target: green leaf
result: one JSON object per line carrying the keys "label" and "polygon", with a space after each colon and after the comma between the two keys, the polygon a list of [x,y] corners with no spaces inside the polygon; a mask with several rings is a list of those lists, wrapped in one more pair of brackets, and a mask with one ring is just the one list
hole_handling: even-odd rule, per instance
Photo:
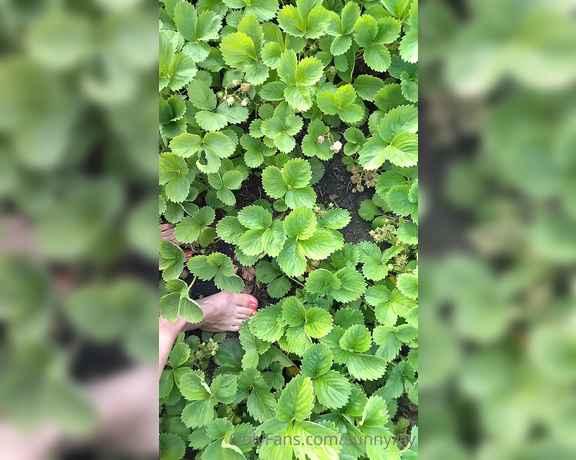
{"label": "green leaf", "polygon": [[195,119],[198,125],[203,129],[210,132],[218,131],[226,126],[228,122],[225,116],[221,114],[207,111],[200,111],[196,113]]}
{"label": "green leaf", "polygon": [[236,143],[232,139],[221,132],[212,132],[206,134],[203,141],[204,145],[204,149],[208,152],[220,158],[227,158],[233,154],[236,147]]}
{"label": "green leaf", "polygon": [[249,115],[249,111],[247,107],[243,107],[240,103],[236,103],[230,106],[225,102],[221,102],[218,106],[216,110],[218,114],[224,116],[228,123],[235,124],[239,124],[243,122],[247,119]]}
{"label": "green leaf", "polygon": [[209,56],[210,52],[210,44],[203,42],[189,42],[184,45],[182,52],[190,57],[194,61],[198,63],[202,62]]}
{"label": "green leaf", "polygon": [[174,20],[179,33],[187,40],[191,42],[196,42],[200,40],[206,41],[216,38],[220,25],[220,19],[215,13],[208,11],[203,11],[198,17],[194,7],[190,4],[186,2],[179,2],[174,9]]}
{"label": "green leaf", "polygon": [[298,0],[295,7],[291,5],[286,6],[279,11],[277,17],[278,23],[285,32],[296,37],[302,37],[310,39],[321,37],[329,24],[330,18],[327,11],[321,5],[321,0]]}
{"label": "green leaf", "polygon": [[270,166],[263,171],[262,176],[262,185],[267,194],[273,198],[284,198],[288,206],[292,208],[303,207],[312,207],[316,201],[316,194],[308,184],[312,177],[312,170],[309,163],[305,160],[296,158],[287,162],[281,172],[276,166]]}
{"label": "green leaf", "polygon": [[387,142],[391,142],[398,133],[402,131],[405,131],[409,133],[415,133],[418,129],[418,111],[414,106],[408,105],[403,105],[390,110],[382,120],[379,126],[379,132],[381,137]]}
{"label": "green leaf", "polygon": [[402,72],[401,78],[402,84],[401,82],[402,94],[407,100],[411,102],[418,102],[418,79],[412,79],[409,77],[407,72]]}
{"label": "green leaf", "polygon": [[250,327],[252,332],[260,339],[270,342],[276,342],[284,335],[284,327],[280,326],[279,321],[282,314],[282,307],[279,305],[271,305],[263,309],[258,310],[250,321]]}
{"label": "green leaf", "polygon": [[243,280],[239,276],[235,275],[225,276],[220,272],[216,274],[214,279],[214,283],[218,289],[222,291],[229,292],[240,293],[245,288]]}
{"label": "green leaf", "polygon": [[410,222],[403,222],[399,227],[397,232],[397,236],[399,240],[407,244],[413,245],[418,243],[418,225],[414,223]]}
{"label": "green leaf", "polygon": [[350,34],[354,31],[354,27],[356,23],[360,16],[360,8],[357,3],[353,2],[346,2],[344,7],[341,13],[341,26],[340,33],[345,35]]}
{"label": "green leaf", "polygon": [[410,0],[383,0],[382,2],[386,9],[395,17],[401,20],[405,19],[409,11],[410,4]]}
{"label": "green leaf", "polygon": [[319,294],[323,296],[329,295],[334,290],[341,288],[341,281],[332,273],[324,269],[317,269],[310,273],[306,282],[306,290],[311,293],[315,294]]}
{"label": "green leaf", "polygon": [[356,78],[353,84],[353,86],[360,97],[365,100],[374,101],[377,94],[381,91],[384,86],[384,82],[379,78],[368,75],[361,75]]}
{"label": "green leaf", "polygon": [[164,460],[179,460],[183,458],[185,454],[186,450],[186,446],[184,442],[181,437],[175,434],[171,433],[160,433],[159,444],[160,457]]}
{"label": "green leaf", "polygon": [[293,115],[289,115],[283,119],[275,117],[264,120],[261,125],[262,133],[273,140],[275,146],[281,151],[285,153],[289,153],[294,149],[296,142],[293,136],[299,132],[303,125],[302,119]]}
{"label": "green leaf", "polygon": [[329,408],[336,409],[340,408],[346,405],[351,394],[351,384],[346,378],[337,371],[331,370],[314,380],[314,390],[319,402]]}
{"label": "green leaf", "polygon": [[402,93],[401,85],[397,84],[388,84],[390,85],[385,85],[383,89],[377,94],[375,98],[375,102],[378,108],[383,111],[387,112],[393,108],[400,106],[406,103],[406,100]]}
{"label": "green leaf", "polygon": [[268,283],[267,290],[269,295],[274,298],[283,298],[291,288],[291,283],[282,273],[276,261],[273,262],[260,262],[256,267],[256,276],[259,282]]}
{"label": "green leaf", "polygon": [[329,333],[332,328],[332,316],[325,310],[319,307],[312,307],[307,310],[306,315],[305,324],[304,326],[306,334],[313,338],[317,339],[323,337]]}
{"label": "green leaf", "polygon": [[305,160],[296,158],[288,161],[284,166],[282,170],[283,181],[289,189],[302,188],[307,186],[310,182],[312,176],[310,164]]}
{"label": "green leaf", "polygon": [[363,411],[361,425],[365,427],[379,427],[385,425],[389,420],[389,418],[386,403],[380,396],[373,396],[368,399]]}
{"label": "green leaf", "polygon": [[254,419],[260,422],[264,422],[275,417],[277,402],[270,390],[270,388],[257,370],[253,368],[248,368],[240,375],[238,383],[240,389],[251,389],[246,403],[248,412]]}
{"label": "green leaf", "polygon": [[176,203],[180,203],[184,201],[188,195],[190,190],[190,183],[186,177],[179,176],[172,179],[165,185],[165,190],[167,198]]}
{"label": "green leaf", "polygon": [[308,132],[304,137],[302,141],[302,151],[307,156],[315,156],[322,160],[327,160],[333,157],[334,152],[330,148],[330,141],[325,141],[321,143],[318,142],[318,137],[323,136],[328,133],[329,129],[321,120],[312,120],[308,126]]}
{"label": "green leaf", "polygon": [[184,398],[189,401],[198,401],[208,399],[211,397],[211,392],[203,377],[200,376],[198,372],[190,372],[185,374],[180,378],[179,387],[181,393]]}
{"label": "green leaf", "polygon": [[200,150],[202,143],[202,139],[197,135],[187,133],[183,133],[178,136],[172,139],[170,143],[170,147],[173,152],[179,156],[183,158],[187,158],[195,154]]}
{"label": "green leaf", "polygon": [[364,115],[361,107],[354,103],[356,99],[356,92],[352,85],[344,85],[337,90],[335,95],[328,91],[325,91],[319,94],[317,100],[318,106],[325,114],[334,115],[338,115],[344,122],[353,123],[362,119]]}
{"label": "green leaf", "polygon": [[236,190],[240,188],[242,181],[244,177],[240,171],[234,170],[226,171],[222,176],[222,181],[225,187],[231,190]]}
{"label": "green leaf", "polygon": [[263,228],[255,229],[249,230],[243,234],[239,241],[237,242],[238,246],[243,253],[249,256],[255,256],[260,254],[264,251],[262,237],[265,231],[264,227]]}
{"label": "green leaf", "polygon": [[372,338],[369,330],[363,325],[351,325],[351,327],[345,331],[339,343],[340,348],[349,352],[355,352],[359,353],[366,352],[370,347],[372,343]]}
{"label": "green leaf", "polygon": [[388,159],[391,163],[401,167],[415,166],[418,162],[418,136],[415,134],[407,132],[399,132],[392,140],[389,146],[386,147],[385,152],[386,159]]}
{"label": "green leaf", "polygon": [[277,0],[251,0],[249,3],[242,0],[225,0],[224,3],[231,8],[244,8],[244,14],[248,15],[252,14],[260,21],[267,21],[272,19],[275,17],[278,10],[278,4]]}
{"label": "green leaf", "polygon": [[174,57],[172,64],[168,73],[171,76],[168,84],[169,88],[175,91],[179,90],[191,81],[198,71],[193,60],[188,56],[179,52]]}
{"label": "green leaf", "polygon": [[254,368],[258,365],[260,355],[264,354],[270,348],[270,343],[262,340],[257,337],[250,331],[247,323],[243,323],[239,330],[240,341],[245,352],[244,356],[242,360],[243,369]]}
{"label": "green leaf", "polygon": [[234,274],[233,264],[229,257],[220,253],[213,253],[208,256],[194,256],[188,262],[188,267],[193,274],[206,281],[214,278],[215,285],[221,290],[229,292],[239,292],[243,289],[244,285],[241,278]]}
{"label": "green leaf", "polygon": [[237,389],[238,384],[236,376],[228,375],[220,375],[215,376],[210,386],[210,390],[213,397],[218,401],[222,403],[231,403],[236,395]]}
{"label": "green leaf", "polygon": [[209,207],[203,207],[192,216],[183,218],[179,224],[175,228],[175,235],[180,242],[189,243],[195,242],[199,237],[204,228],[212,224],[215,218],[215,213],[213,208]]}
{"label": "green leaf", "polygon": [[216,97],[214,93],[207,84],[200,80],[195,80],[188,88],[188,94],[190,102],[198,109],[201,110],[211,111],[216,109],[217,102]]}
{"label": "green leaf", "polygon": [[289,326],[297,327],[301,326],[305,323],[306,319],[306,311],[304,306],[296,297],[290,297],[285,300],[283,304],[282,309],[283,318]]}
{"label": "green leaf", "polygon": [[354,269],[345,267],[337,271],[336,275],[341,283],[341,287],[332,293],[332,295],[336,301],[343,303],[351,302],[359,298],[364,292],[366,287],[364,277]]}
{"label": "green leaf", "polygon": [[163,271],[162,275],[165,281],[177,279],[182,272],[186,258],[182,250],[178,246],[171,242],[164,240],[159,243],[160,258],[159,263],[159,269]]}
{"label": "green leaf", "polygon": [[277,257],[281,251],[283,247],[286,240],[286,236],[283,225],[281,221],[278,220],[273,222],[271,226],[263,233],[262,238],[262,245],[265,252],[272,257]]}
{"label": "green leaf", "polygon": [[397,286],[400,291],[407,297],[413,299],[418,299],[418,279],[417,275],[412,274],[408,273],[403,273],[397,277]]}
{"label": "green leaf", "polygon": [[366,221],[373,221],[376,215],[380,214],[380,211],[376,205],[370,200],[364,200],[361,204],[358,214]]}
{"label": "green leaf", "polygon": [[321,343],[319,344],[315,344],[308,348],[304,354],[302,361],[301,374],[305,377],[309,377],[314,380],[320,376],[327,373],[332,366],[332,354],[329,348],[326,344]]}
{"label": "green leaf", "polygon": [[183,317],[190,323],[199,323],[204,317],[204,313],[203,311],[197,302],[187,297],[185,297],[180,300],[180,312]]}
{"label": "green leaf", "polygon": [[372,16],[368,15],[364,15],[356,21],[354,28],[354,39],[360,47],[367,47],[371,45],[375,40],[378,33],[378,26],[376,20]]}
{"label": "green leaf", "polygon": [[159,158],[159,182],[161,186],[173,180],[187,175],[189,171],[187,164],[181,157],[173,153],[163,153]]}
{"label": "green leaf", "polygon": [[312,100],[310,92],[308,88],[304,86],[287,86],[284,91],[284,98],[289,105],[296,110],[301,111],[305,111],[309,110],[312,106]]}
{"label": "green leaf", "polygon": [[325,230],[317,230],[311,237],[299,242],[300,245],[306,257],[315,260],[321,260],[326,258],[342,246],[341,244],[332,237],[332,234]]}
{"label": "green leaf", "polygon": [[238,221],[245,227],[252,230],[262,230],[268,228],[272,225],[272,217],[271,213],[267,210],[259,206],[252,205],[242,209],[238,214]]}
{"label": "green leaf", "polygon": [[313,57],[307,57],[299,62],[296,70],[295,79],[295,84],[298,86],[309,86],[313,85],[319,81],[323,74],[324,66],[320,61]]}
{"label": "green leaf", "polygon": [[243,32],[237,32],[228,36],[221,41],[220,48],[222,52],[222,56],[227,65],[238,68],[258,62],[258,57],[253,39]]}
{"label": "green leaf", "polygon": [[391,56],[388,50],[385,45],[381,44],[374,44],[364,50],[364,60],[369,67],[373,70],[379,72],[385,72],[390,67],[391,61]]}
{"label": "green leaf", "polygon": [[160,299],[159,307],[162,317],[171,322],[175,322],[178,318],[179,312],[180,298],[180,294],[167,294]]}
{"label": "green leaf", "polygon": [[386,370],[387,362],[382,358],[377,356],[365,354],[351,354],[346,363],[348,370],[353,377],[359,380],[375,380],[380,378]]}
{"label": "green leaf", "polygon": [[282,53],[277,70],[279,78],[287,85],[290,86],[295,85],[296,81],[297,62],[297,58],[296,53],[292,50],[287,50]]}
{"label": "green leaf", "polygon": [[344,54],[349,49],[352,44],[352,38],[348,36],[339,35],[333,40],[330,47],[330,51],[332,55],[337,56]]}
{"label": "green leaf", "polygon": [[400,216],[407,216],[418,211],[418,203],[413,203],[408,196],[410,189],[408,185],[399,185],[390,189],[386,194],[386,200],[391,209]]}
{"label": "green leaf", "polygon": [[405,183],[406,179],[402,175],[392,171],[388,171],[380,175],[379,179],[376,186],[376,191],[380,197],[384,198],[387,191],[391,188],[397,185],[401,185]]}
{"label": "green leaf", "polygon": [[311,237],[315,233],[317,222],[316,217],[311,209],[301,207],[294,210],[285,218],[284,225],[285,230],[288,237],[297,239],[298,240],[305,240]]}
{"label": "green leaf", "polygon": [[305,272],[307,264],[302,248],[297,244],[297,240],[294,238],[288,238],[285,243],[283,248],[277,258],[277,262],[282,271],[289,276],[300,276]]}
{"label": "green leaf", "polygon": [[380,136],[374,136],[367,141],[359,153],[359,162],[362,167],[367,170],[376,170],[383,164],[386,159],[386,150],[387,145]]}
{"label": "green leaf", "polygon": [[[259,92],[260,97],[265,100],[270,101],[280,101],[284,100],[284,91],[287,87],[285,83],[281,82],[271,82],[262,86]],[[279,45],[275,43],[271,44]]]}
{"label": "green leaf", "polygon": [[314,403],[314,399],[313,386],[310,378],[298,375],[287,384],[283,391],[278,403],[276,418],[282,422],[301,421],[307,419],[311,414]]}
{"label": "green leaf", "polygon": [[246,230],[236,217],[231,216],[227,216],[218,222],[217,227],[217,232],[219,237],[224,241],[229,244],[233,244],[244,234]]}
{"label": "green leaf", "polygon": [[172,368],[178,367],[182,365],[189,359],[191,352],[189,346],[185,343],[177,343],[172,349],[169,355],[169,361]]}
{"label": "green leaf", "polygon": [[269,196],[276,199],[281,198],[285,195],[289,188],[285,185],[283,176],[281,170],[274,166],[269,166],[263,171],[262,176],[262,184],[265,191]]}
{"label": "green leaf", "polygon": [[385,17],[378,20],[378,32],[376,37],[374,41],[380,44],[391,43],[395,41],[400,34],[401,30],[401,25],[395,18]]}

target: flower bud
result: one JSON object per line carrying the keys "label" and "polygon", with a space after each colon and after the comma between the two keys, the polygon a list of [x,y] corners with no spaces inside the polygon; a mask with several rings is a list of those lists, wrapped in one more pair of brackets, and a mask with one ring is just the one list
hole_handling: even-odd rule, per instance
{"label": "flower bud", "polygon": [[231,84],[235,86],[236,86],[240,85],[241,81],[237,79],[233,80],[232,80]]}
{"label": "flower bud", "polygon": [[317,142],[321,144],[324,142],[325,138],[324,136],[320,136],[317,138]]}
{"label": "flower bud", "polygon": [[241,102],[241,106],[245,107],[249,104],[249,100],[248,98],[244,98]]}

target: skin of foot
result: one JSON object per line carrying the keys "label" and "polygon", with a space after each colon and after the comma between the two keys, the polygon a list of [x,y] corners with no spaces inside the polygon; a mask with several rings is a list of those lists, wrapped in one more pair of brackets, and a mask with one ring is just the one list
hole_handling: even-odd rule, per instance
{"label": "skin of foot", "polygon": [[204,320],[199,323],[189,323],[181,316],[174,322],[169,322],[160,316],[159,321],[159,373],[161,374],[172,347],[179,333],[192,330],[199,329],[211,332],[236,332],[244,321],[250,318],[258,307],[258,300],[251,295],[238,293],[220,292],[196,301],[204,312]]}

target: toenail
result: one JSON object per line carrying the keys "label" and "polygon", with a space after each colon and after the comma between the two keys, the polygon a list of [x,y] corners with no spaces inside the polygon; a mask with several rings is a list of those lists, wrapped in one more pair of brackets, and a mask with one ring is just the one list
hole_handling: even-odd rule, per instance
{"label": "toenail", "polygon": [[256,310],[257,308],[257,304],[253,303],[250,303],[249,306],[252,310]]}

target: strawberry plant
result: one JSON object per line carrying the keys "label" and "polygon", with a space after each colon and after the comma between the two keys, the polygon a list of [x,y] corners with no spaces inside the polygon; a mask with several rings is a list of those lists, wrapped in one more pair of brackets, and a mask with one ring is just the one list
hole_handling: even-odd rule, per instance
{"label": "strawberry plant", "polygon": [[[240,326],[238,333],[179,336],[160,381],[161,458],[316,459],[358,458],[381,459],[416,458],[417,449],[418,357],[418,40],[418,4],[411,0],[350,1],[330,0],[237,0],[211,1],[161,0],[159,88],[160,223],[173,223],[179,244],[160,242],[161,297],[160,310],[163,317],[172,322],[180,315],[193,324],[203,320],[203,312],[194,298],[203,292],[197,283],[211,283],[219,290],[235,292],[256,288],[260,309]],[[255,280],[251,284],[238,274],[254,266]],[[394,441],[407,434],[409,444]],[[191,248],[193,256],[188,259],[182,249]]]}

